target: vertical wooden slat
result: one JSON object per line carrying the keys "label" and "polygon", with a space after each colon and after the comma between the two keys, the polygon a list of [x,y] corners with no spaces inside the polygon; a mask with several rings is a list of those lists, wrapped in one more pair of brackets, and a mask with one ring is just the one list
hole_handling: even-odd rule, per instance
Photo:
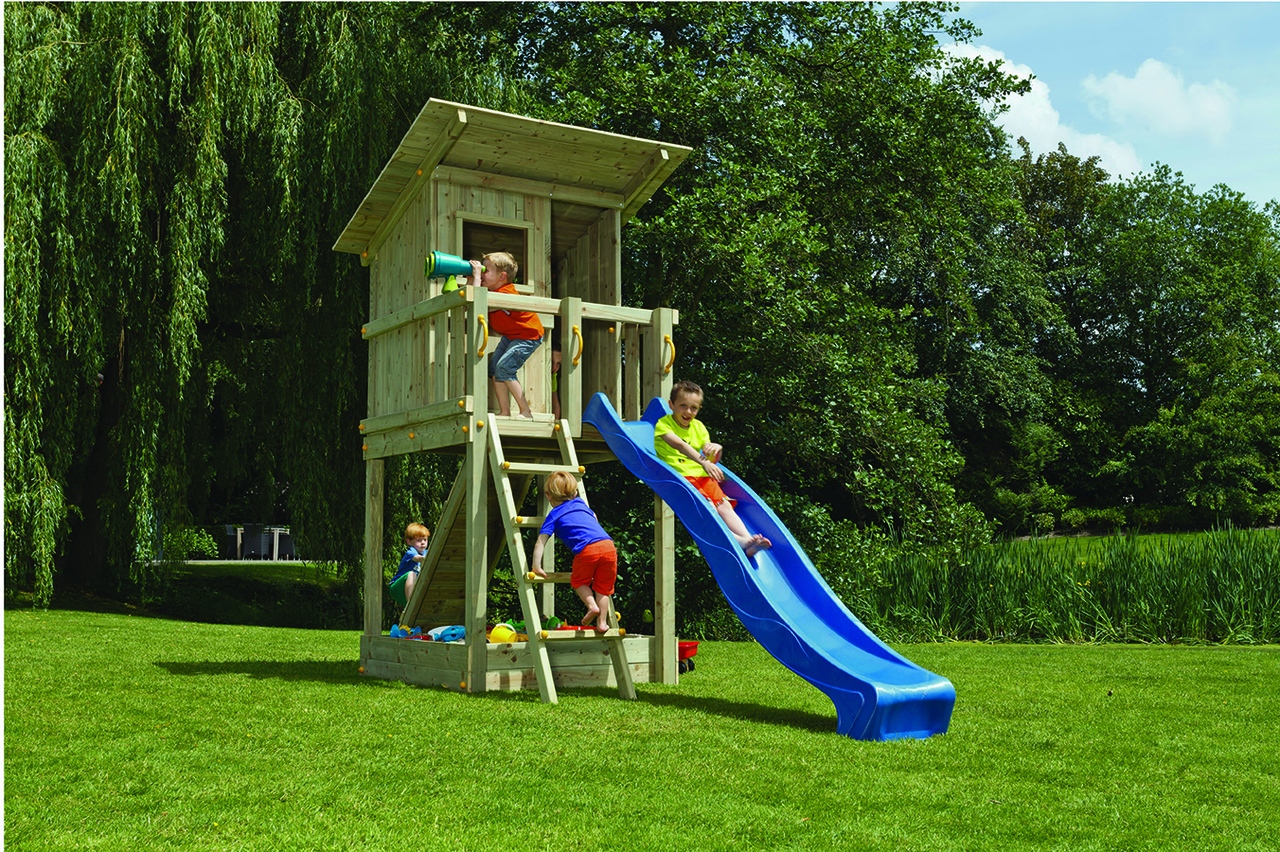
{"label": "vertical wooden slat", "polygon": [[562,364],[560,374],[562,417],[569,422],[571,435],[576,438],[581,436],[582,432],[584,362],[586,353],[574,364],[575,356],[579,354],[583,345],[581,336],[582,324],[582,298],[570,297],[561,301],[563,327],[562,336]]}
{"label": "vertical wooden slat", "polygon": [[623,342],[625,348],[624,369],[625,367],[624,395],[622,413],[624,420],[634,421],[640,418],[642,401],[647,404],[647,400],[641,400],[641,386],[640,339],[639,326],[629,322],[625,327]]}
{"label": "vertical wooden slat", "polygon": [[[476,411],[467,434],[465,464],[470,485],[467,496],[467,529],[464,620],[467,648],[466,689],[475,692],[484,691],[487,665],[486,621],[487,617],[488,543],[486,443],[477,432],[481,421],[487,425],[490,419],[486,393],[483,389],[476,397]],[[471,353],[480,353],[479,346],[483,337],[478,319],[483,316],[487,324],[487,289],[474,287],[474,306],[467,334],[476,338]],[[468,354],[470,387],[484,389],[487,385],[487,358],[495,343],[491,335],[483,354]]]}

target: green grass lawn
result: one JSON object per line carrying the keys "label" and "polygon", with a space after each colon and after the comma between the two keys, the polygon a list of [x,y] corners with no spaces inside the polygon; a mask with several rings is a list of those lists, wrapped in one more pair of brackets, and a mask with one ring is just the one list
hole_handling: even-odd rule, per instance
{"label": "green grass lawn", "polygon": [[953,680],[959,698],[949,733],[926,741],[858,742],[834,735],[835,711],[824,695],[778,665],[754,643],[703,642],[693,671],[676,687],[639,684],[640,700],[625,703],[611,690],[563,690],[560,705],[541,705],[535,692],[472,696],[363,678],[356,670],[357,635],[350,631],[211,625],[115,614],[20,609],[5,611],[5,849],[258,849],[625,850],[1276,850],[1280,829],[1280,648],[946,644],[899,646],[906,657]]}

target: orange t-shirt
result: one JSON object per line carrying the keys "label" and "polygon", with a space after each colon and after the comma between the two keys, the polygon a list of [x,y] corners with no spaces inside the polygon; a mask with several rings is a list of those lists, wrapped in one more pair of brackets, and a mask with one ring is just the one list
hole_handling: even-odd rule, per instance
{"label": "orange t-shirt", "polygon": [[[544,332],[543,327],[536,313],[516,310],[489,310],[489,323],[492,331],[511,339],[542,339]],[[493,292],[514,294],[518,293],[514,285],[510,283]]]}

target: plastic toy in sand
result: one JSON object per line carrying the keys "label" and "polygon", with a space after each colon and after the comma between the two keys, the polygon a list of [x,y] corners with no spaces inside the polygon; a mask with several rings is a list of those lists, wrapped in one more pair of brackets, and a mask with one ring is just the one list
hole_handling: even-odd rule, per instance
{"label": "plastic toy in sand", "polygon": [[507,623],[500,623],[492,628],[489,634],[489,642],[498,644],[507,643],[511,643],[517,641],[517,635],[516,631],[512,625]]}

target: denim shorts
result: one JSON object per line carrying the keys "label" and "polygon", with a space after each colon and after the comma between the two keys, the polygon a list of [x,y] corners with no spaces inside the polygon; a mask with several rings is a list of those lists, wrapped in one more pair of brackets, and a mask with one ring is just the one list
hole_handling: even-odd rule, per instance
{"label": "denim shorts", "polygon": [[489,358],[488,371],[489,375],[498,381],[505,382],[516,380],[518,370],[542,342],[542,338],[530,339],[515,339],[504,337]]}

